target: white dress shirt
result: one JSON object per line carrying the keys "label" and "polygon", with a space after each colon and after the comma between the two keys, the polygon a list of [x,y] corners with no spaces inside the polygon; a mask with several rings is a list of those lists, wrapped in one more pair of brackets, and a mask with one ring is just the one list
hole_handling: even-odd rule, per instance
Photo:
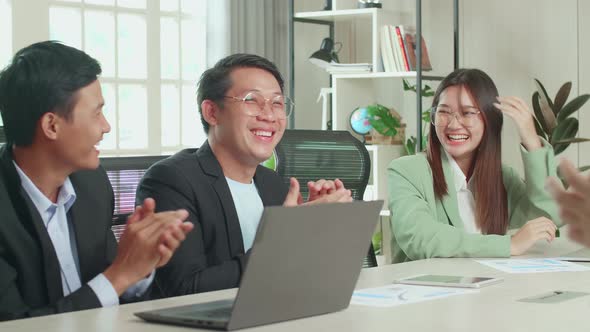
{"label": "white dress shirt", "polygon": [[[68,212],[76,200],[76,192],[68,176],[59,191],[56,204],[50,201],[34,184],[18,165],[13,161],[21,181],[21,185],[37,209],[47,230],[59,262],[64,297],[79,289],[81,285],[77,247],[72,224],[68,217]],[[99,274],[88,282],[89,287],[93,290],[103,307],[119,304],[119,297],[111,283],[103,274]],[[155,273],[153,272],[149,277],[140,281],[126,290],[122,297],[128,299],[142,295],[147,289],[153,280]]]}
{"label": "white dress shirt", "polygon": [[455,190],[456,192],[459,214],[464,226],[464,230],[468,233],[482,234],[476,222],[475,215],[475,200],[472,191],[474,187],[472,177],[468,184],[466,181],[466,176],[452,156],[451,156],[445,151],[453,173],[453,180],[454,188],[448,188],[448,190]]}

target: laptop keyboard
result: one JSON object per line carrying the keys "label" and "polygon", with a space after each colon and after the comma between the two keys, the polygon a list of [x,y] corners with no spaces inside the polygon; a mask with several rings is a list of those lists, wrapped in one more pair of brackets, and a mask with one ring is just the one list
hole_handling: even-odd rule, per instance
{"label": "laptop keyboard", "polygon": [[231,316],[232,308],[230,307],[224,307],[226,308],[221,308],[204,311],[199,312],[203,313],[207,316],[205,317],[214,318],[222,318],[229,317]]}

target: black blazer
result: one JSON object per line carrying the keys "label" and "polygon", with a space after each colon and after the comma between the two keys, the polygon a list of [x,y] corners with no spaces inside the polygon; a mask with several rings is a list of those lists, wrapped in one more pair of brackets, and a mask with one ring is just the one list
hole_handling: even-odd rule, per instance
{"label": "black blazer", "polygon": [[[237,287],[246,264],[248,255],[244,250],[240,225],[229,187],[219,163],[206,141],[199,149],[185,149],[166,159],[155,164],[147,171],[139,185],[137,193],[137,203],[148,197],[155,198],[157,211],[185,209],[189,212],[188,220],[194,223],[195,227],[179,247],[168,264],[156,271],[156,282],[161,292],[160,296],[174,296]],[[258,166],[254,178],[255,184],[261,197],[264,206],[282,205],[289,189],[277,173],[262,166]]]}
{"label": "black blazer", "polygon": [[70,178],[78,197],[68,213],[73,223],[79,261],[82,287],[64,298],[59,264],[54,248],[39,213],[21,185],[19,176],[12,162],[12,153],[10,147],[5,146],[0,149],[0,320],[5,320],[58,313],[100,307],[100,303],[96,295],[86,283],[106,269],[111,263],[116,253],[117,243],[110,228],[113,208],[113,190],[103,169],[73,173]]}

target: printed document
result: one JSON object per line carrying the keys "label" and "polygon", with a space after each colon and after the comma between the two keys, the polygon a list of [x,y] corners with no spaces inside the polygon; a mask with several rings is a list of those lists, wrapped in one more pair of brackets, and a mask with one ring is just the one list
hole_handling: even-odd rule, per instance
{"label": "printed document", "polygon": [[354,292],[351,300],[351,304],[379,307],[390,307],[405,304],[414,303],[442,298],[455,295],[474,293],[480,292],[479,290],[456,288],[397,284],[390,285],[374,288],[361,289]]}
{"label": "printed document", "polygon": [[590,267],[561,260],[549,258],[539,258],[535,259],[508,259],[486,260],[476,260],[477,262],[504,272],[511,273],[534,273],[557,272],[567,272],[590,271]]}

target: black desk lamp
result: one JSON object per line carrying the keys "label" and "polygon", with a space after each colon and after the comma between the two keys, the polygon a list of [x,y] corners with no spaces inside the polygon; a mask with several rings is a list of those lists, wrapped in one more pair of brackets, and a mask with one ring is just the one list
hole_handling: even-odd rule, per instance
{"label": "black desk lamp", "polygon": [[319,50],[314,52],[309,58],[309,61],[316,65],[320,67],[325,68],[332,62],[339,62],[338,56],[334,50],[334,41],[330,38],[324,38],[322,42]]}

